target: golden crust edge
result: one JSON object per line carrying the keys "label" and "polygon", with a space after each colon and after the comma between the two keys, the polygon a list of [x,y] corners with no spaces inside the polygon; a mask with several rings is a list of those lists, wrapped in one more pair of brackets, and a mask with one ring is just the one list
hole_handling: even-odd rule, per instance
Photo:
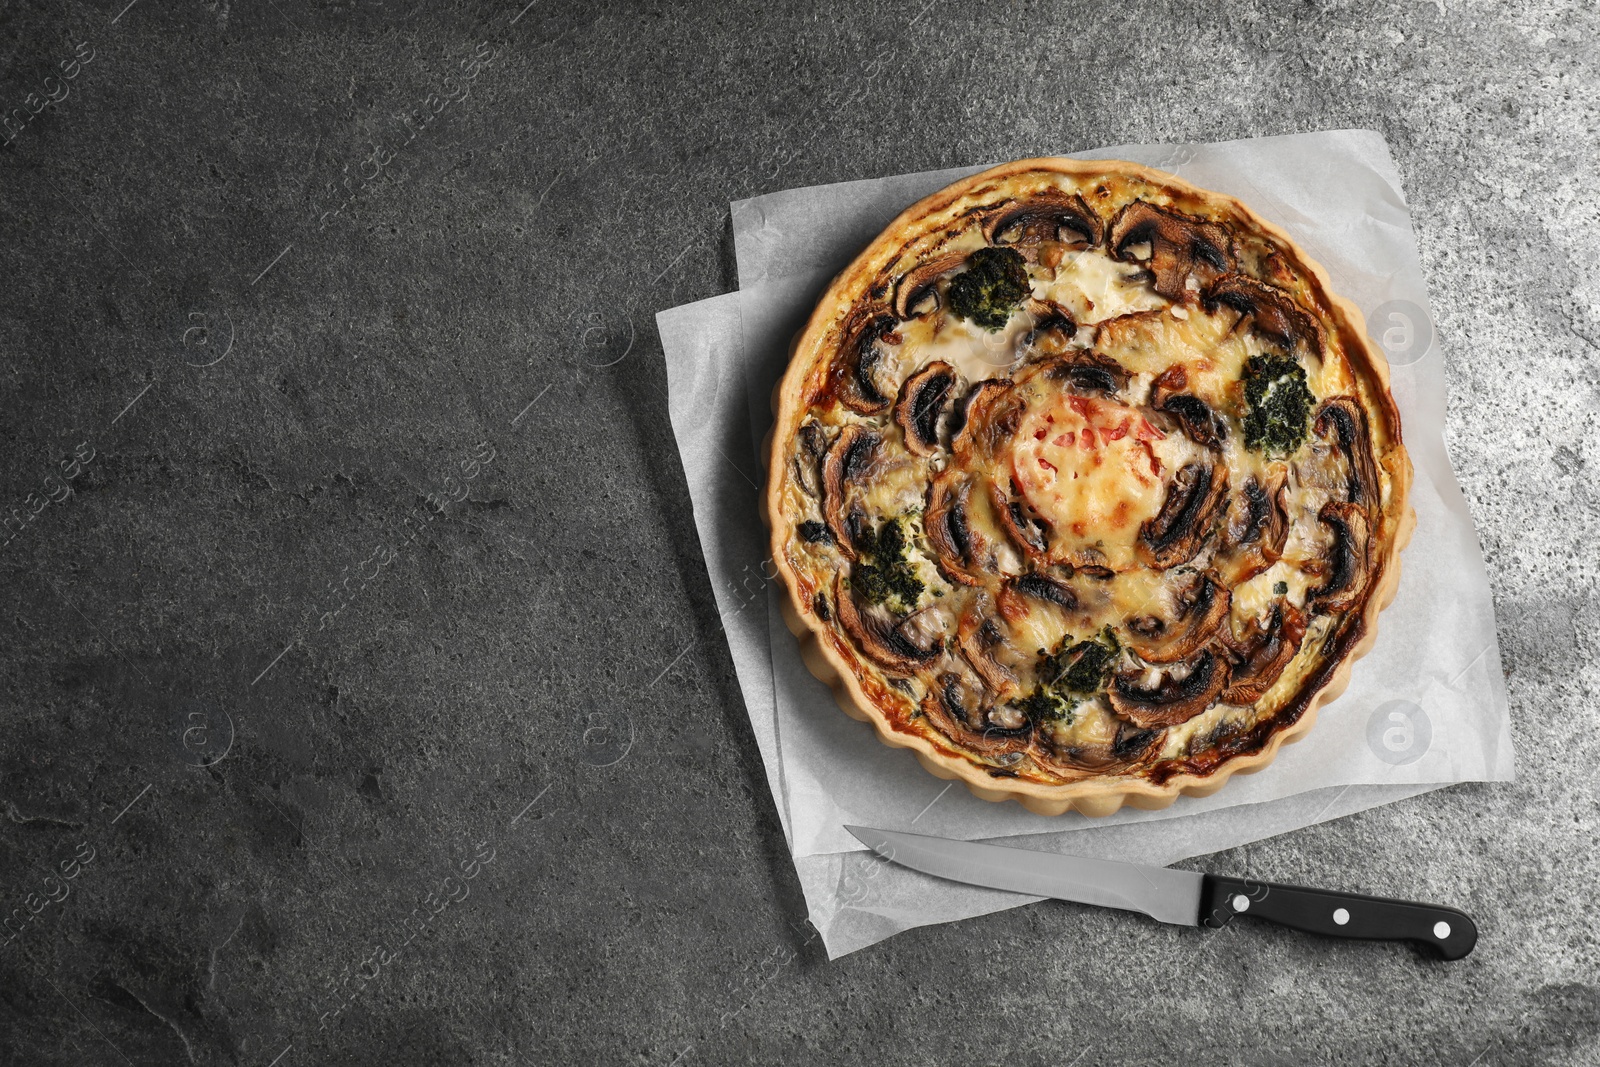
{"label": "golden crust edge", "polygon": [[[1355,663],[1375,647],[1378,617],[1397,595],[1401,568],[1400,555],[1415,530],[1416,515],[1408,500],[1414,469],[1405,447],[1387,359],[1367,336],[1363,314],[1352,301],[1334,292],[1327,271],[1282,228],[1261,217],[1235,197],[1201,188],[1166,172],[1125,161],[1035,157],[984,170],[937,191],[905,209],[834,278],[790,346],[788,367],[772,393],[773,424],[763,442],[762,458],[768,477],[760,511],[769,531],[772,564],[784,580],[787,595],[779,600],[784,621],[799,642],[802,659],[813,675],[830,687],[836,703],[851,718],[871,724],[879,741],[889,747],[910,749],[924,768],[939,779],[960,781],[978,798],[995,803],[1014,800],[1033,813],[1055,817],[1074,809],[1089,817],[1104,817],[1126,805],[1147,810],[1167,809],[1180,796],[1205,797],[1217,792],[1236,774],[1256,773],[1272,763],[1283,746],[1299,741],[1314,727],[1320,708],[1345,692]],[[810,361],[795,358],[824,335],[841,302],[828,297],[853,286],[862,274],[876,274],[870,263],[885,246],[904,247],[913,224],[982,184],[1038,169],[1068,174],[1116,172],[1224,204],[1262,232],[1284,243],[1315,281],[1338,326],[1347,355],[1361,358],[1387,410],[1395,469],[1384,468],[1390,480],[1390,496],[1383,513],[1395,526],[1388,553],[1361,609],[1359,637],[1319,687],[1306,696],[1306,708],[1294,722],[1274,732],[1258,751],[1227,759],[1208,775],[1177,774],[1160,784],[1138,779],[1097,779],[1054,785],[996,778],[966,756],[947,756],[925,737],[895,730],[865,693],[850,666],[822,638],[822,631],[802,614],[795,575],[787,559],[787,531],[779,521],[783,479],[774,464],[778,428],[794,420]]]}

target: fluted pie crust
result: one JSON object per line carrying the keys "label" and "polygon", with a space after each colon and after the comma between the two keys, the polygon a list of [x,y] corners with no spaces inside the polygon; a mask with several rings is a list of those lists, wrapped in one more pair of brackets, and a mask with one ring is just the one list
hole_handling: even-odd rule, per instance
{"label": "fluted pie crust", "polygon": [[[908,208],[833,281],[798,338],[776,393],[764,505],[775,567],[788,588],[783,611],[809,666],[851,716],[871,723],[884,744],[911,749],[927,770],[991,801],[1014,799],[1041,815],[1167,807],[1179,795],[1210,796],[1234,774],[1259,770],[1312,727],[1318,708],[1344,691],[1352,664],[1373,646],[1379,612],[1392,601],[1415,516],[1407,501],[1411,473],[1385,363],[1354,305],[1332,293],[1327,274],[1286,235],[1238,201],[1131,162],[1042,158],[1009,163],[956,183]],[[1308,393],[1298,442],[1263,429],[1270,413],[1294,424],[1295,375]]]}

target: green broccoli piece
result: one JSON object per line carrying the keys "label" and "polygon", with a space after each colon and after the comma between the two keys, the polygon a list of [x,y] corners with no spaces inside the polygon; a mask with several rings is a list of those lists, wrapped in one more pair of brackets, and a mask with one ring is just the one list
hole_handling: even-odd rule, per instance
{"label": "green broccoli piece", "polygon": [[949,306],[955,314],[992,332],[1005,326],[1012,313],[1031,290],[1023,258],[1015,249],[986,247],[975,251],[967,260],[967,269],[950,280],[948,292]]}
{"label": "green broccoli piece", "polygon": [[1285,581],[1279,581],[1273,584],[1273,592],[1277,595],[1284,595],[1288,593],[1288,583]]}
{"label": "green broccoli piece", "polygon": [[1251,358],[1245,368],[1244,384],[1248,410],[1243,422],[1245,443],[1248,448],[1270,455],[1281,456],[1293,453],[1305,442],[1309,431],[1309,414],[1315,400],[1308,387],[1306,373],[1295,359],[1281,356],[1267,355]]}
{"label": "green broccoli piece", "polygon": [[911,612],[926,587],[907,555],[904,516],[884,522],[875,532],[868,528],[856,539],[859,558],[851,573],[851,586],[871,603],[888,605],[893,611]]}
{"label": "green broccoli piece", "polygon": [[1038,687],[1027,697],[1013,703],[1035,723],[1050,722],[1061,722],[1069,726],[1075,719],[1075,704],[1070,706],[1060,694],[1048,687]]}
{"label": "green broccoli piece", "polygon": [[1121,651],[1121,645],[1111,628],[1108,626],[1094,638],[1068,645],[1065,638],[1055,652],[1042,658],[1038,675],[1046,684],[1075,694],[1091,694],[1103,689],[1109,680],[1112,665]]}

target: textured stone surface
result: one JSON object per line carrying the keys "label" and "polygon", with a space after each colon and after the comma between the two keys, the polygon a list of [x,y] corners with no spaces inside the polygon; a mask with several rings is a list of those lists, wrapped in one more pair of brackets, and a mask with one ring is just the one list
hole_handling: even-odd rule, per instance
{"label": "textured stone surface", "polygon": [[[0,20],[0,107],[17,110],[0,158],[0,505],[19,516],[0,555],[0,904],[13,923],[0,954],[0,1063],[870,1063],[1592,1063],[1600,1052],[1596,667],[1600,304],[1598,16],[1592,4],[1042,4],[818,5],[810,12],[584,5],[332,3],[12,3]],[[1339,945],[1256,927],[1205,937],[1115,913],[1050,904],[907,935],[829,965],[809,931],[717,624],[668,427],[653,311],[733,287],[727,201],[778,188],[1136,141],[1210,140],[1354,125],[1383,130],[1405,176],[1450,371],[1451,453],[1475,512],[1496,595],[1520,759],[1514,786],[1456,788],[1213,858],[1215,868],[1456,902],[1479,915],[1484,939],[1468,961],[1442,966],[1395,946]]]}

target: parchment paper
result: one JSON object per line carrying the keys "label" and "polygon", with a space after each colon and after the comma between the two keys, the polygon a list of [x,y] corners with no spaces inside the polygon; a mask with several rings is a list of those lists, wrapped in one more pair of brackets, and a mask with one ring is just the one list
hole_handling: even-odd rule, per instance
{"label": "parchment paper", "polygon": [[1473,526],[1443,446],[1445,381],[1410,223],[1396,170],[1379,133],[1340,131],[1205,145],[1121,146],[1074,154],[1081,158],[1125,158],[1171,171],[1199,185],[1233,195],[1285,229],[1330,272],[1335,289],[1363,309],[1370,331],[1390,355],[1394,389],[1416,475],[1412,498],[1419,519],[1394,604],[1382,614],[1376,648],[1356,664],[1347,693],[1324,709],[1308,740],[1285,748],[1264,772],[1236,778],[1211,799],[1181,798],[1164,812],[1126,810],[1104,819],[1034,816],[1013,803],[990,804],[925,773],[909,753],[879,745],[869,727],[845,717],[803,664],[778,611],[779,597],[758,512],[759,443],[771,425],[770,394],[787,363],[789,343],[828,281],[904,207],[979,167],[791,190],[731,205],[741,291],[658,314],[669,379],[669,407],[720,617],[813,923],[833,958],[912,927],[991,912],[1033,899],[931,879],[871,858],[841,826],[856,823],[968,839],[1011,838],[1028,847],[1165,864],[1242,844],[1459,782],[1511,779],[1509,718],[1488,585]]}

